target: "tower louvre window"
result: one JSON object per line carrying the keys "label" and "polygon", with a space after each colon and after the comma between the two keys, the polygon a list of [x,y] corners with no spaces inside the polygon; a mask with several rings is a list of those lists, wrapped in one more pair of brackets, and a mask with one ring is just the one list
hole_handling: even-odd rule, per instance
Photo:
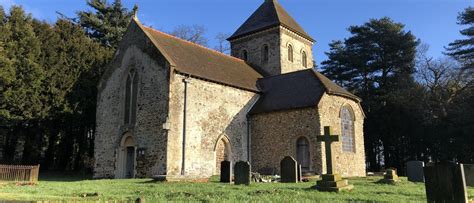
{"label": "tower louvre window", "polygon": [[288,45],[288,60],[291,62],[293,62],[293,49],[292,45]]}
{"label": "tower louvre window", "polygon": [[269,49],[268,45],[264,45],[262,49],[262,62],[263,64],[267,64],[269,60]]}
{"label": "tower louvre window", "polygon": [[307,55],[305,51],[303,51],[302,54],[302,63],[303,67],[307,68],[308,67],[307,60]]}
{"label": "tower louvre window", "polygon": [[248,54],[247,50],[243,50],[241,56],[242,60],[247,61],[248,61]]}

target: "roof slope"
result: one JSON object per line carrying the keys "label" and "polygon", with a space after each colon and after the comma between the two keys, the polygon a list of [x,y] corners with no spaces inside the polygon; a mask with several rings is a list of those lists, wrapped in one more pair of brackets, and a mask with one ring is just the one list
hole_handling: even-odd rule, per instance
{"label": "roof slope", "polygon": [[178,38],[142,25],[137,20],[136,22],[150,38],[155,45],[167,59],[176,71],[186,74],[212,81],[248,90],[257,91],[256,83],[259,78],[263,77],[243,60],[230,56],[221,53],[187,41]]}
{"label": "roof slope", "polygon": [[260,79],[258,82],[258,86],[263,94],[252,108],[249,113],[254,114],[277,111],[310,107],[317,106],[324,93],[346,97],[359,102],[359,98],[340,87],[318,72],[311,69],[304,70],[281,75]]}
{"label": "roof slope", "polygon": [[311,41],[314,41],[312,37],[307,33],[303,29],[285,10],[276,0],[265,0],[265,2],[246,20],[228,40],[235,39],[242,36],[260,31],[277,26],[282,26],[294,32]]}

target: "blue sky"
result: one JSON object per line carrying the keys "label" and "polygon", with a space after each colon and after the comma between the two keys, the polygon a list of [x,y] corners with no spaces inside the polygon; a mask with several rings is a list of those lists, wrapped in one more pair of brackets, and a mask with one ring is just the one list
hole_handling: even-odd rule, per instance
{"label": "blue sky", "polygon": [[[319,63],[327,58],[323,52],[328,51],[328,44],[333,40],[342,39],[349,36],[347,29],[350,25],[360,25],[372,18],[379,18],[387,16],[398,22],[406,24],[406,30],[409,30],[423,42],[430,45],[429,55],[436,57],[441,57],[445,46],[454,40],[462,38],[458,31],[463,27],[456,24],[456,18],[459,12],[469,6],[474,6],[474,0],[278,0],[286,9],[317,42],[314,47],[315,60]],[[234,0],[230,1],[216,0],[123,0],[124,4],[130,8],[136,3],[139,7],[139,20],[145,24],[161,30],[169,31],[179,25],[191,25],[196,24],[205,26],[207,30],[207,36],[210,40],[210,47],[216,44],[215,35],[220,32],[231,33],[237,29],[264,0]],[[74,16],[76,11],[88,9],[84,0],[0,0],[0,4],[8,9],[13,4],[21,5],[36,18],[43,19],[49,22],[54,22],[57,17],[56,10],[69,16]]]}

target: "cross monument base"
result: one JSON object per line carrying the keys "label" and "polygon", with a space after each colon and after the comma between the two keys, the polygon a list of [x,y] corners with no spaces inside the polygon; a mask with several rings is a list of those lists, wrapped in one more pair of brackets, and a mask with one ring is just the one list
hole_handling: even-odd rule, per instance
{"label": "cross monument base", "polygon": [[341,176],[338,174],[325,174],[323,175],[322,176],[322,180],[317,181],[317,185],[313,187],[319,191],[328,192],[337,192],[341,191],[346,190],[348,191],[353,189],[354,185],[349,185],[347,180],[343,180]]}

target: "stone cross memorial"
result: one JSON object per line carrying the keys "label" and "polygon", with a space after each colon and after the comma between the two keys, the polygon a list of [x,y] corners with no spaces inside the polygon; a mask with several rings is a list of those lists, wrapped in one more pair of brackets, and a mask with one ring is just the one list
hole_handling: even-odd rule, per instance
{"label": "stone cross memorial", "polygon": [[232,181],[232,171],[231,162],[226,160],[221,162],[220,173],[220,182],[227,183],[233,182]]}
{"label": "stone cross memorial", "polygon": [[342,190],[350,190],[354,187],[351,185],[349,185],[347,180],[343,180],[340,174],[335,173],[333,166],[332,152],[331,143],[339,141],[339,135],[334,135],[330,126],[324,126],[324,135],[320,136],[317,136],[317,142],[325,142],[325,152],[326,158],[327,174],[322,174],[322,180],[317,181],[317,185],[314,187],[319,191],[338,192]]}
{"label": "stone cross memorial", "polygon": [[296,160],[293,157],[287,156],[285,157],[284,157],[280,163],[281,181],[279,182],[286,183],[297,183],[298,181],[298,175],[297,164]]}
{"label": "stone cross memorial", "polygon": [[383,179],[380,180],[379,183],[392,184],[396,184],[394,183],[400,182],[400,180],[397,174],[397,170],[393,168],[388,168],[390,169],[387,169]]}
{"label": "stone cross memorial", "polygon": [[410,161],[406,163],[407,169],[407,177],[408,181],[415,182],[424,182],[424,175],[423,171],[424,163],[423,161]]}
{"label": "stone cross memorial", "polygon": [[240,161],[236,163],[234,167],[235,185],[242,185],[240,184],[250,185],[251,177],[251,167],[249,163],[250,162]]}
{"label": "stone cross memorial", "polygon": [[428,166],[424,168],[425,180],[425,186],[427,198],[428,202],[468,202],[467,191],[463,165],[450,162],[444,162]]}

